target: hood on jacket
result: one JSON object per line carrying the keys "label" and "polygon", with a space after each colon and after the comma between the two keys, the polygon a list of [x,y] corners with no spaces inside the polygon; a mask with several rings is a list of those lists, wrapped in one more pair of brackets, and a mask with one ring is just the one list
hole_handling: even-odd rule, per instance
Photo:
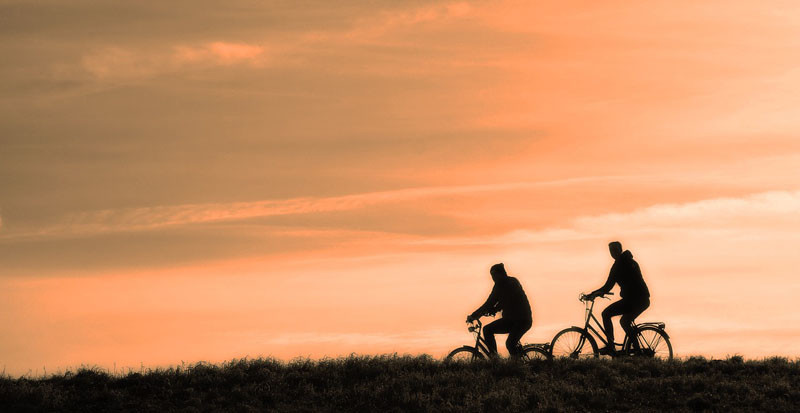
{"label": "hood on jacket", "polygon": [[503,263],[499,263],[494,265],[490,268],[490,273],[494,282],[498,282],[497,281],[508,277],[508,276]]}

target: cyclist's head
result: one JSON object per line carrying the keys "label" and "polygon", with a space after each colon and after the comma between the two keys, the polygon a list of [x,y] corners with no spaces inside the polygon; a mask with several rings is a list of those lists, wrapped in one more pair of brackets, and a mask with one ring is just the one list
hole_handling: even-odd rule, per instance
{"label": "cyclist's head", "polygon": [[491,273],[492,278],[495,282],[502,278],[507,277],[507,274],[503,263],[499,263],[494,265],[493,265],[490,270],[490,275]]}
{"label": "cyclist's head", "polygon": [[621,255],[623,251],[621,243],[617,241],[612,241],[614,242],[609,243],[609,247],[610,255],[615,259],[616,259]]}

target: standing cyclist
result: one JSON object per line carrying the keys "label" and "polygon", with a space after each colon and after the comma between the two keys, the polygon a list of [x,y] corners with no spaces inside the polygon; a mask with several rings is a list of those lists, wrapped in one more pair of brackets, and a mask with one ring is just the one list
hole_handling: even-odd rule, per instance
{"label": "standing cyclist", "polygon": [[519,343],[522,336],[531,328],[532,322],[531,308],[527,297],[520,283],[516,278],[507,276],[503,263],[492,265],[490,272],[495,284],[486,302],[466,318],[469,323],[487,314],[493,314],[501,310],[503,317],[487,325],[483,329],[485,341],[492,356],[497,354],[497,346],[494,334],[508,334],[506,345],[510,355],[517,357],[520,353]]}
{"label": "standing cyclist", "polygon": [[609,344],[600,350],[600,354],[615,355],[614,330],[611,318],[615,316],[621,315],[620,324],[625,332],[631,337],[633,333],[632,329],[634,320],[650,306],[650,295],[649,290],[643,279],[638,263],[633,258],[632,253],[628,250],[623,251],[621,243],[616,241],[609,243],[610,254],[615,260],[605,284],[588,295],[589,299],[608,294],[615,284],[620,284],[620,300],[609,305],[602,313],[602,317],[607,338]]}

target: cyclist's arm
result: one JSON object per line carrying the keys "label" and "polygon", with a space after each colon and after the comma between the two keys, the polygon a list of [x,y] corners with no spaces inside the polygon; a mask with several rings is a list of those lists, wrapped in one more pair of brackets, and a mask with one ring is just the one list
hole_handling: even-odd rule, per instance
{"label": "cyclist's arm", "polygon": [[469,316],[474,319],[478,319],[483,315],[491,311],[499,303],[497,297],[497,291],[496,293],[497,285],[492,290],[489,296],[484,304],[482,305]]}
{"label": "cyclist's arm", "polygon": [[595,296],[600,296],[606,294],[610,292],[614,285],[616,280],[615,273],[615,269],[613,265],[609,273],[608,278],[604,285],[591,293],[590,295]]}

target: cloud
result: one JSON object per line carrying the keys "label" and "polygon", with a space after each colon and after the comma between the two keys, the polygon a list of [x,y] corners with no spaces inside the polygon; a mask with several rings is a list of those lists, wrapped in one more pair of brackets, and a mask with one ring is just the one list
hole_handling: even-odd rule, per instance
{"label": "cloud", "polygon": [[225,221],[231,221],[274,216],[353,210],[374,205],[439,197],[530,189],[578,184],[588,182],[626,179],[618,176],[600,176],[602,177],[577,178],[549,181],[475,185],[422,187],[330,197],[306,197],[281,200],[270,200],[246,202],[197,204],[135,208],[112,209],[72,214],[59,224],[22,233],[7,234],[4,238],[17,237],[33,237],[87,235],[112,232],[149,230],[166,227]]}
{"label": "cloud", "polygon": [[756,223],[762,225],[774,222],[787,222],[800,223],[800,217],[796,214],[800,207],[800,191],[771,191],[738,198],[720,198],[680,204],[661,204],[627,213],[617,213],[591,217],[580,218],[574,221],[576,227],[589,230],[602,231],[617,228],[636,228],[640,229],[681,227],[740,226]]}
{"label": "cloud", "polygon": [[[421,187],[329,197],[311,197],[245,202],[196,204],[112,209],[71,214],[57,224],[26,231],[6,232],[1,238],[34,237],[58,237],[132,231],[140,231],[207,223],[234,221],[277,216],[310,214],[356,210],[378,205],[445,197],[475,195],[484,193],[518,191],[573,185],[601,181],[622,181],[629,178],[615,176],[603,176],[549,181],[475,185]],[[800,191],[771,191],[738,198],[719,198],[683,203],[659,204],[625,213],[615,213],[573,218],[569,224],[536,230],[520,229],[496,236],[438,238],[416,241],[423,244],[458,245],[517,244],[535,242],[553,242],[604,237],[612,234],[695,229],[713,229],[728,230],[745,226],[783,226],[800,224],[796,211],[800,209]]]}
{"label": "cloud", "polygon": [[242,65],[253,67],[263,67],[266,63],[266,50],[264,46],[255,44],[215,41],[193,46],[177,45],[169,49],[144,50],[119,47],[109,47],[94,51],[83,56],[81,62],[84,69],[97,80],[126,80],[143,79],[192,67],[208,67]]}
{"label": "cloud", "polygon": [[415,241],[415,243],[437,245],[504,245],[558,242],[600,238],[605,239],[610,235],[628,233],[682,231],[687,232],[707,230],[734,232],[743,227],[760,227],[797,228],[800,224],[800,217],[797,213],[800,208],[800,190],[796,191],[770,191],[737,198],[730,197],[710,199],[684,203],[659,204],[625,213],[615,213],[573,218],[569,225],[535,230],[522,229],[492,237],[481,236],[476,237],[443,238]]}
{"label": "cloud", "polygon": [[198,47],[184,46],[179,46],[175,48],[174,58],[180,63],[189,63],[194,64],[199,63],[208,62],[218,65],[228,65],[244,63],[259,66],[264,63],[265,51],[263,46],[238,43],[218,42],[212,42]]}
{"label": "cloud", "polygon": [[434,21],[438,22],[464,18],[470,16],[475,10],[469,3],[463,2],[451,2],[451,3],[436,5],[430,5],[408,10],[388,12],[382,14],[381,18],[378,18],[378,22],[375,26],[388,29],[400,26],[411,26]]}
{"label": "cloud", "polygon": [[343,31],[314,32],[307,35],[307,39],[327,41],[338,41],[372,43],[376,42],[398,31],[417,28],[421,25],[432,23],[440,24],[470,17],[476,12],[472,5],[465,2],[452,2],[447,4],[427,5],[420,7],[397,10],[388,10],[370,14],[354,21],[351,27]]}
{"label": "cloud", "polygon": [[[216,40],[199,44],[177,44],[167,48],[137,48],[118,46],[111,46],[97,49],[85,54],[81,59],[82,68],[95,78],[101,80],[129,80],[144,79],[196,66],[226,66],[241,65],[261,68],[280,54],[277,49],[270,49],[271,55],[263,44]],[[320,47],[331,48],[354,43],[385,43],[391,34],[423,24],[466,18],[474,12],[473,7],[466,3],[456,2],[447,4],[373,13],[366,17],[355,20],[349,28],[342,30],[309,31],[290,37],[283,42],[282,53],[305,55],[309,53],[316,53]]]}
{"label": "cloud", "polygon": [[159,58],[155,58],[120,47],[109,47],[84,56],[82,60],[83,68],[94,77],[98,79],[115,79],[138,78],[148,77],[154,74],[167,69],[169,65],[168,63]]}

